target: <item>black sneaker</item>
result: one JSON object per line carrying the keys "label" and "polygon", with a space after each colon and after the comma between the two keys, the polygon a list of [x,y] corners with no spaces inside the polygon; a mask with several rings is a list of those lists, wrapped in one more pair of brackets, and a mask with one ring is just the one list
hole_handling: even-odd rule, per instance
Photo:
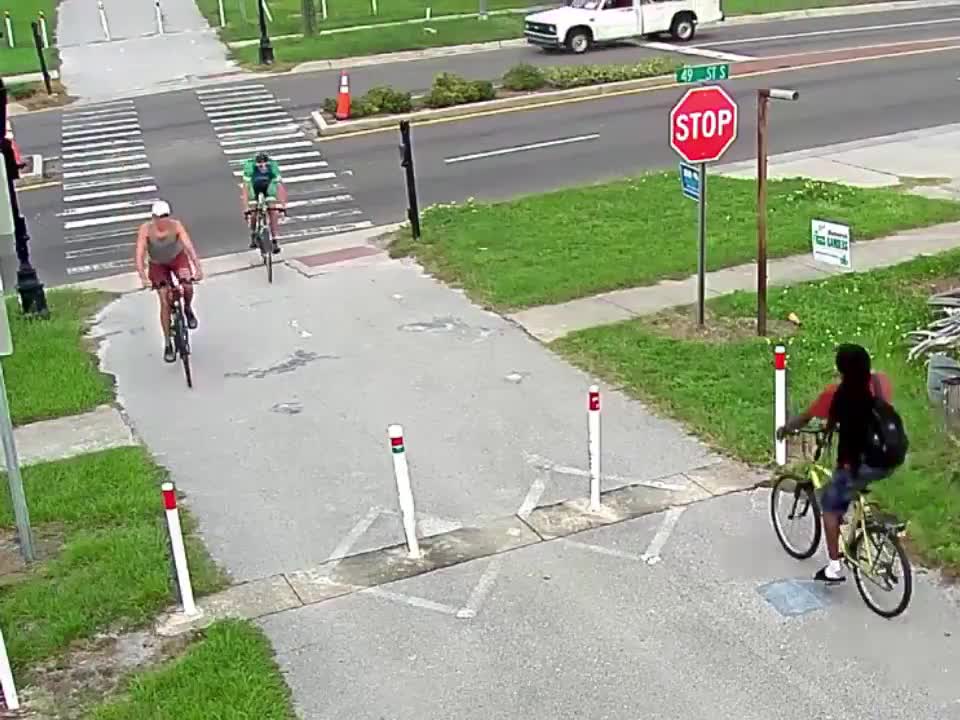
{"label": "black sneaker", "polygon": [[837,584],[845,582],[846,578],[843,574],[838,577],[832,577],[827,574],[827,566],[823,566],[814,576],[814,580],[831,584]]}
{"label": "black sneaker", "polygon": [[176,353],[172,341],[168,340],[165,344],[164,353],[164,360],[169,363],[172,363],[176,361]]}
{"label": "black sneaker", "polygon": [[257,242],[255,235],[250,238],[249,248],[252,249],[256,249],[258,245]]}
{"label": "black sneaker", "polygon": [[194,312],[193,312],[192,308],[185,308],[184,313],[187,323],[187,325],[190,330],[195,330],[198,326],[198,322]]}
{"label": "black sneaker", "polygon": [[278,254],[282,251],[275,239],[272,242],[272,250],[273,254]]}

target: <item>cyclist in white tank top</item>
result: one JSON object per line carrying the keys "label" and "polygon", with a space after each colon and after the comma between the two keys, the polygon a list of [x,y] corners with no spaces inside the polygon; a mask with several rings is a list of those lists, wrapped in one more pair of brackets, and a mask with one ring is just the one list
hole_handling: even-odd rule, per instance
{"label": "cyclist in white tank top", "polygon": [[181,222],[170,217],[170,205],[164,201],[159,200],[152,205],[152,220],[140,226],[137,240],[135,260],[137,270],[145,287],[151,287],[157,291],[160,302],[160,320],[165,343],[164,358],[166,362],[174,362],[176,358],[170,334],[170,319],[173,295],[170,276],[175,274],[181,283],[186,320],[190,329],[195,329],[198,323],[192,307],[194,292],[191,281],[203,279],[203,272],[191,238]]}

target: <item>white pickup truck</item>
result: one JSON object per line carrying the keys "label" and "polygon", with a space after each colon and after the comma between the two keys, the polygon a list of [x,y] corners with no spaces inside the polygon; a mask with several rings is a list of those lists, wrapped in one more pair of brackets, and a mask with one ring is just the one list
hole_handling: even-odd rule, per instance
{"label": "white pickup truck", "polygon": [[526,16],[524,31],[528,42],[546,49],[565,48],[575,53],[583,53],[596,44],[613,42],[640,36],[654,36],[668,31],[676,41],[686,42],[692,39],[699,25],[722,21],[724,17],[720,0],[569,0],[566,6],[540,12]]}

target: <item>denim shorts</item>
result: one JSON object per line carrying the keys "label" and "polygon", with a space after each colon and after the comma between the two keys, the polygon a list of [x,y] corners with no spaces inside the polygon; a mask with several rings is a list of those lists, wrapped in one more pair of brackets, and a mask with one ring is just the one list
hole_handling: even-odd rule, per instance
{"label": "denim shorts", "polygon": [[861,465],[855,479],[848,468],[836,468],[833,473],[831,481],[822,491],[820,503],[823,511],[828,512],[845,513],[857,492],[873,482],[887,477],[892,471]]}

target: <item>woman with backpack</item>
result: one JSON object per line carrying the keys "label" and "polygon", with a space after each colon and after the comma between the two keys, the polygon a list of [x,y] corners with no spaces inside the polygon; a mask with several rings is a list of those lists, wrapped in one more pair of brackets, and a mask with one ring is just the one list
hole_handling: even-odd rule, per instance
{"label": "woman with backpack", "polygon": [[892,406],[892,384],[884,373],[871,371],[871,360],[868,352],[858,344],[843,344],[836,352],[836,366],[841,378],[839,384],[828,385],[805,412],[790,420],[776,432],[778,439],[803,427],[814,418],[827,420],[827,432],[838,431],[837,461],[831,481],[822,492],[823,528],[830,562],[815,575],[815,580],[832,583],[845,581],[839,546],[839,535],[842,518],[856,494],[870,483],[887,477],[902,463],[906,453],[907,441],[900,418]]}

